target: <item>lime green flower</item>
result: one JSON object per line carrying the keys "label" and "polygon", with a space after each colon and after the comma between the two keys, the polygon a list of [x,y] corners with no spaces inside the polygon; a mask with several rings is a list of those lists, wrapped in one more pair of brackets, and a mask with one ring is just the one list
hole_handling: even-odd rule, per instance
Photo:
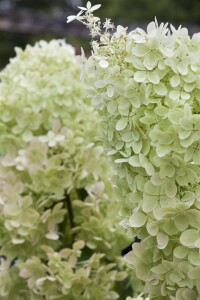
{"label": "lime green flower", "polygon": [[92,55],[85,64],[84,68],[92,75],[88,81],[89,95],[93,98],[93,103],[98,109],[102,119],[101,123],[104,136],[104,147],[106,152],[116,169],[117,174],[115,178],[116,194],[121,205],[121,225],[125,228],[131,230],[141,239],[141,243],[133,243],[133,250],[128,254],[127,258],[132,265],[137,277],[145,283],[145,291],[150,299],[158,300],[175,299],[181,300],[188,299],[199,299],[200,261],[199,253],[200,243],[199,200],[200,169],[199,165],[200,87],[199,73],[200,67],[200,51],[199,44],[200,34],[196,34],[190,39],[187,29],[180,27],[176,29],[171,25],[156,22],[151,22],[147,27],[147,31],[138,28],[128,33],[128,29],[119,25],[112,35],[102,29],[104,24],[89,9],[82,11],[76,18],[97,35],[97,41],[92,43]]}
{"label": "lime green flower", "polygon": [[0,298],[10,300],[77,299],[118,299],[120,294],[128,285],[131,295],[141,291],[142,287],[120,256],[122,250],[128,246],[134,237],[133,232],[127,237],[119,224],[120,218],[118,214],[119,209],[110,180],[114,173],[107,161],[102,147],[98,141],[101,134],[99,127],[99,115],[90,104],[91,100],[86,97],[86,86],[80,80],[81,65],[74,53],[74,49],[62,40],[48,42],[40,41],[34,47],[27,46],[25,50],[17,49],[17,55],[0,74],[0,212]]}

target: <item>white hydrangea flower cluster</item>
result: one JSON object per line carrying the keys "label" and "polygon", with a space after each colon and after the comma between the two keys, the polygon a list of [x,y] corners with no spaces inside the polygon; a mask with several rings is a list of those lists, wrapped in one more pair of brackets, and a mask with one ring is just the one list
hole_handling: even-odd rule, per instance
{"label": "white hydrangea flower cluster", "polygon": [[112,36],[103,31],[103,24],[93,16],[91,11],[87,10],[75,17],[97,33],[99,40],[92,43],[92,55],[89,59],[86,68],[93,78],[89,83],[90,87],[90,94],[102,117],[102,126],[104,134],[105,148],[117,170],[116,182],[117,194],[123,206],[121,213],[123,219],[121,223],[125,228],[131,227],[135,233],[142,241],[133,245],[133,249],[127,257],[136,271],[137,277],[145,282],[145,290],[149,295],[149,299],[160,300],[166,300],[170,299],[183,300],[188,299],[195,300],[200,299],[199,283],[200,279],[200,133],[200,34],[195,34],[190,38],[186,28],[175,29],[172,25],[152,22],[147,26],[147,32],[139,28],[128,33],[126,28],[118,25]]}
{"label": "white hydrangea flower cluster", "polygon": [[[102,148],[96,138],[100,134],[99,127],[98,115],[90,104],[90,100],[86,98],[85,85],[80,82],[80,73],[81,65],[79,59],[75,56],[73,48],[62,40],[54,40],[50,42],[39,41],[34,47],[27,46],[25,50],[17,49],[17,55],[11,62],[0,74],[0,195],[0,298],[5,300],[80,299],[118,299],[120,290],[116,283],[122,281],[129,285],[127,277],[128,272],[124,262],[120,256],[121,250],[125,248],[133,237],[126,238],[118,223],[117,206],[115,202],[112,188],[109,180],[113,172],[108,165]],[[122,289],[126,286],[118,283]]]}

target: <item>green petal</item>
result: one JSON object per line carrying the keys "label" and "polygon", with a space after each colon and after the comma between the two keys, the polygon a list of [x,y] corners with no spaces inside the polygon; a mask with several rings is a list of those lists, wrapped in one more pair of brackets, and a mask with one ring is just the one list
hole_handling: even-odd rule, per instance
{"label": "green petal", "polygon": [[156,274],[160,274],[158,275],[164,274],[168,272],[168,269],[166,268],[161,264],[157,266],[152,268],[151,271]]}
{"label": "green petal", "polygon": [[158,83],[160,84],[154,85],[154,89],[155,93],[156,93],[161,96],[165,96],[167,94],[167,90],[166,86],[162,83]]}
{"label": "green petal", "polygon": [[169,239],[168,235],[164,234],[166,233],[160,232],[157,234],[157,238],[158,248],[160,249],[164,249],[167,245],[169,241]]}
{"label": "green petal", "polygon": [[131,227],[141,227],[146,223],[147,217],[147,216],[140,212],[134,212],[129,219],[129,223]]}
{"label": "green petal", "polygon": [[170,180],[168,180],[165,185],[165,192],[168,197],[171,198],[175,197],[177,193],[177,187],[174,181]]}
{"label": "green petal", "polygon": [[174,100],[178,100],[180,96],[180,91],[178,90],[172,90],[169,94],[170,99]]}
{"label": "green petal", "polygon": [[128,163],[129,161],[129,164],[135,167],[141,167],[141,164],[139,160],[139,156],[137,155],[133,155],[135,156],[130,157]]}
{"label": "green petal", "polygon": [[158,84],[160,82],[160,78],[158,72],[154,71],[149,72],[147,73],[148,79],[151,83],[156,84]]}
{"label": "green petal", "polygon": [[159,174],[161,179],[164,179],[166,177],[173,177],[175,173],[175,169],[174,165],[170,164],[166,164],[166,165],[160,167],[160,171]]}
{"label": "green petal", "polygon": [[119,131],[123,130],[127,125],[128,121],[128,119],[127,118],[123,118],[119,120],[118,121],[116,125],[116,130]]}
{"label": "green petal", "polygon": [[189,262],[196,266],[200,266],[200,253],[198,252],[190,252],[188,256],[188,258]]}
{"label": "green petal", "polygon": [[187,247],[191,247],[193,248],[196,241],[198,239],[200,235],[199,236],[199,231],[198,231],[194,229],[189,229],[187,230],[181,234],[180,239],[181,244]]}
{"label": "green petal", "polygon": [[177,215],[174,219],[175,224],[177,228],[181,231],[183,231],[187,229],[189,225],[189,219],[188,219],[186,214],[181,214]]}
{"label": "green petal", "polygon": [[185,258],[188,254],[189,251],[188,248],[186,248],[182,246],[179,246],[175,248],[173,252],[174,256],[180,259],[181,259]]}
{"label": "green petal", "polygon": [[196,267],[189,271],[188,276],[190,279],[199,279],[200,277],[200,266]]}
{"label": "green petal", "polygon": [[144,194],[143,202],[142,207],[144,212],[149,212],[153,211],[153,210],[156,206],[158,202],[158,196],[148,195],[149,194]]}
{"label": "green petal", "polygon": [[170,78],[170,82],[171,86],[175,88],[176,87],[180,84],[180,79],[179,75],[175,75]]}
{"label": "green petal", "polygon": [[137,82],[144,82],[146,78],[146,72],[144,71],[136,71],[134,75],[134,80]]}
{"label": "green petal", "polygon": [[111,115],[115,113],[117,109],[117,105],[116,101],[111,101],[108,103],[107,110]]}

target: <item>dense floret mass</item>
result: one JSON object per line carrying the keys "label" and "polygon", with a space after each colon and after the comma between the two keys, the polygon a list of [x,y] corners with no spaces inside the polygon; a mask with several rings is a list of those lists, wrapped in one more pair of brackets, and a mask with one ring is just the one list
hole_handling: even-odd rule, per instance
{"label": "dense floret mass", "polygon": [[122,289],[129,284],[129,291],[133,291],[126,276],[129,271],[120,255],[122,249],[128,246],[133,236],[127,238],[118,224],[118,205],[115,201],[110,180],[113,173],[106,160],[103,150],[95,136],[100,136],[98,116],[86,96],[85,85],[80,82],[81,65],[74,53],[74,49],[62,40],[54,40],[48,43],[40,40],[34,47],[27,46],[25,50],[16,49],[17,55],[0,74],[0,182],[0,298],[7,300],[94,299],[118,299]]}
{"label": "dense floret mass", "polygon": [[118,196],[122,204],[122,225],[126,228],[132,228],[135,233],[142,241],[133,245],[133,250],[126,256],[135,269],[137,277],[145,282],[145,289],[150,299],[159,300],[183,300],[188,299],[195,300],[200,299],[199,281],[200,277],[200,189],[199,185],[200,181],[200,34],[195,34],[190,38],[186,28],[175,29],[172,25],[162,24],[158,25],[157,21],[150,23],[145,31],[139,28],[128,33],[126,28],[118,25],[113,34],[109,33],[111,28],[107,21],[102,24],[99,18],[93,16],[93,10],[88,7],[68,21],[78,19],[90,29],[93,37],[98,36],[98,40],[92,42],[93,53],[86,65],[88,72],[93,75],[93,80],[89,80],[90,94],[102,117],[102,126],[104,134],[104,143],[106,151],[117,170],[117,174],[115,182]]}

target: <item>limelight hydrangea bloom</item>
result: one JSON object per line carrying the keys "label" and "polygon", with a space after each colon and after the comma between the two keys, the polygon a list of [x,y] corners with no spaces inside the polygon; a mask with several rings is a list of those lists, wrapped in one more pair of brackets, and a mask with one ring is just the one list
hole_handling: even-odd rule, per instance
{"label": "limelight hydrangea bloom", "polygon": [[27,45],[26,50],[16,49],[17,55],[1,73],[0,96],[0,205],[0,298],[5,300],[80,299],[118,299],[120,288],[116,285],[123,287],[129,283],[127,278],[125,285],[118,283],[126,278],[128,271],[120,255],[121,251],[128,245],[133,237],[127,238],[118,224],[117,205],[114,200],[113,190],[109,179],[113,173],[107,163],[102,148],[96,138],[100,133],[98,115],[90,104],[90,100],[86,98],[85,85],[79,81],[81,65],[74,53],[74,49],[62,40],[48,42],[40,41],[33,47]]}
{"label": "limelight hydrangea bloom", "polygon": [[200,299],[200,291],[199,287],[200,277],[200,186],[200,46],[200,34],[195,34],[190,38],[186,28],[175,29],[172,25],[152,22],[147,26],[147,31],[138,28],[128,33],[126,29],[119,25],[111,36],[108,29],[101,31],[104,26],[98,18],[94,17],[90,10],[84,10],[76,18],[90,28],[92,36],[98,35],[99,41],[92,42],[93,53],[85,67],[94,79],[89,81],[90,94],[102,117],[102,126],[104,133],[104,143],[106,151],[117,170],[117,174],[115,182],[119,199],[123,206],[121,213],[123,219],[121,223],[125,228],[131,228],[142,241],[133,245],[133,250],[126,256],[135,269],[137,277],[145,282],[145,290],[149,295],[149,299],[160,300],[181,300],[188,299],[195,300]]}

